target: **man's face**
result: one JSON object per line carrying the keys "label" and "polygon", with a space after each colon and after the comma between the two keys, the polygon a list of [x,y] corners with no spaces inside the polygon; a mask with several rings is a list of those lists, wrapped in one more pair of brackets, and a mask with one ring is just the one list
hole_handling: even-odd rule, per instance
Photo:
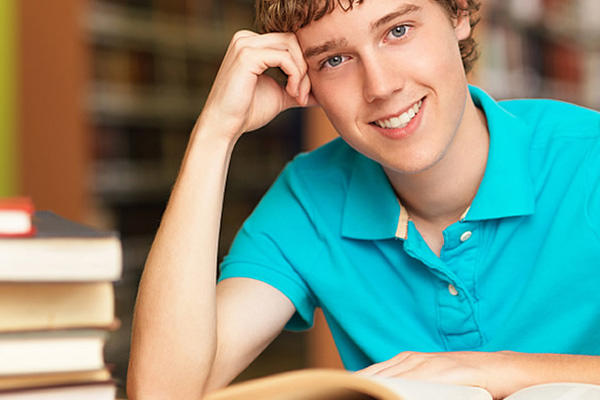
{"label": "man's face", "polygon": [[470,32],[468,17],[460,18],[454,25],[444,10],[434,0],[367,0],[362,4],[349,11],[344,11],[337,7],[333,12],[301,29],[296,34],[308,64],[313,94],[340,134],[353,148],[378,162],[391,173],[416,173],[435,165],[449,149],[458,131],[465,129],[462,118],[468,93],[466,79],[457,42],[467,37]]}

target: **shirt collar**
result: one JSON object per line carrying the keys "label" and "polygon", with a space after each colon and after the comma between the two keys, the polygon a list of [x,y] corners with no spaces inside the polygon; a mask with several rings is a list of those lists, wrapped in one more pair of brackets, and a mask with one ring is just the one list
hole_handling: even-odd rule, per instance
{"label": "shirt collar", "polygon": [[476,195],[464,219],[469,221],[528,215],[533,214],[535,207],[535,199],[530,172],[529,159],[530,141],[532,136],[528,125],[517,117],[509,112],[482,90],[473,86],[469,86],[471,95],[475,105],[483,109],[486,116],[490,135],[490,148],[485,173]]}
{"label": "shirt collar", "polygon": [[[485,173],[473,202],[461,219],[467,221],[481,220],[533,214],[535,206],[533,188],[529,172],[528,151],[531,136],[527,125],[505,109],[482,90],[473,86],[468,86],[475,105],[483,109],[486,115],[490,137],[490,148]],[[408,214],[399,201],[381,166],[377,163],[357,152],[345,200],[342,223],[342,237],[371,240],[397,238],[406,239],[408,228]]]}
{"label": "shirt collar", "polygon": [[350,179],[345,201],[342,220],[342,237],[373,240],[394,238],[399,227],[406,226],[408,219],[408,214],[404,223],[399,223],[401,212],[401,206],[393,189],[380,165],[359,153],[355,153],[354,164]]}

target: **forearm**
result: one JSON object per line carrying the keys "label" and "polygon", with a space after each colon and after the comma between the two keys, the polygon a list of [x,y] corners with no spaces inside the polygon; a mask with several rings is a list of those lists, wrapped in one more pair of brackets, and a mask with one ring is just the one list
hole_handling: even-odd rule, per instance
{"label": "forearm", "polygon": [[180,172],[145,266],[139,289],[134,318],[130,364],[128,376],[128,395],[132,398],[200,398],[215,355],[216,345],[215,287],[218,240],[224,190],[227,171],[233,144],[229,140],[211,135],[215,127],[204,125],[201,117],[192,134]]}
{"label": "forearm", "polygon": [[512,365],[512,379],[506,379],[507,386],[502,394],[506,395],[528,386],[552,382],[575,382],[596,384],[600,384],[600,356],[575,355],[557,354],[537,354],[506,352],[500,352],[505,354],[510,363],[504,365]]}
{"label": "forearm", "polygon": [[[209,377],[215,382],[225,382],[231,373],[226,366],[210,376],[211,368],[223,347],[238,362],[237,354],[250,355],[283,326],[283,320],[291,315],[290,306],[269,290],[250,284],[243,285],[240,291],[258,301],[266,293],[270,293],[270,299],[275,299],[278,318],[261,330],[249,344],[243,344],[226,329],[217,331],[216,267],[219,231],[226,176],[233,146],[242,133],[262,127],[287,108],[310,103],[310,84],[305,63],[295,35],[279,33],[261,35],[248,31],[240,31],[235,34],[226,53],[202,113],[194,129],[175,185],[144,269],[135,310],[128,380],[128,394],[131,399],[184,399],[201,397]],[[236,326],[234,319],[246,310],[245,301],[236,301],[234,294],[219,293],[219,319],[221,326]],[[289,76],[286,88],[282,88],[271,78],[263,74],[268,68],[279,67]]]}

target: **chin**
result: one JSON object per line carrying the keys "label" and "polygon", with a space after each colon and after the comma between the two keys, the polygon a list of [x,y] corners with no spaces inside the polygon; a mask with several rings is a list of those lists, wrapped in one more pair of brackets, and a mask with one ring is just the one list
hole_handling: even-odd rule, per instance
{"label": "chin", "polygon": [[422,157],[415,157],[409,160],[403,159],[401,163],[396,160],[391,160],[391,162],[383,162],[377,161],[389,172],[404,175],[414,175],[428,171],[438,164],[439,161],[443,158],[443,154],[439,154],[436,156],[432,157],[431,154],[427,154]]}

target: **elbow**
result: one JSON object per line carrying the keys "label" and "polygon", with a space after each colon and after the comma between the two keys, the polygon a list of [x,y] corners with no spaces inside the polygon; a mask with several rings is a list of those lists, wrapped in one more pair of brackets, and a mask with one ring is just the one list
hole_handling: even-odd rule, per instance
{"label": "elbow", "polygon": [[142,395],[144,386],[142,383],[137,373],[135,366],[130,360],[127,372],[126,383],[126,394],[128,399],[131,400],[147,399],[150,397]]}
{"label": "elbow", "polygon": [[156,373],[154,368],[144,368],[140,366],[136,366],[135,363],[130,362],[128,369],[126,381],[126,392],[128,400],[153,400],[176,399],[191,399],[195,400],[202,399],[205,388],[200,379],[194,379],[183,373],[175,375]]}

